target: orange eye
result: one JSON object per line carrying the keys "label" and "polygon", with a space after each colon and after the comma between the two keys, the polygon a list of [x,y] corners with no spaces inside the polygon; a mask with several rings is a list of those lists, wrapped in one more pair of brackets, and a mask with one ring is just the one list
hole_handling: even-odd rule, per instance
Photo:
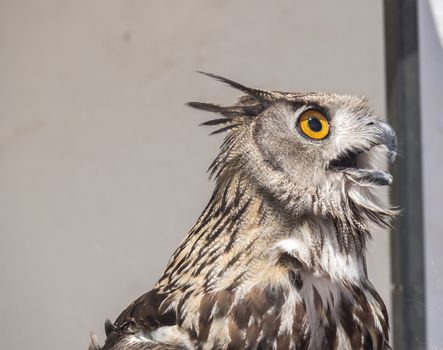
{"label": "orange eye", "polygon": [[329,135],[329,123],[327,119],[323,114],[318,111],[314,110],[307,110],[302,114],[298,120],[298,126],[301,133],[310,138],[316,140],[321,140],[325,138]]}

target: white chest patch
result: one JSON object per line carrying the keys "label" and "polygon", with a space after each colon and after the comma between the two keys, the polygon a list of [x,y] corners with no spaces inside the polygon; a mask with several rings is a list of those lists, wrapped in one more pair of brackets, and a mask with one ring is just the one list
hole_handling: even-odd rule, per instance
{"label": "white chest patch", "polygon": [[351,245],[346,251],[341,248],[334,233],[314,232],[307,227],[301,226],[293,235],[276,243],[275,248],[277,253],[286,253],[295,257],[311,272],[313,276],[327,276],[333,281],[345,280],[352,281],[356,281],[366,278],[364,268],[363,256],[358,256],[356,248]]}

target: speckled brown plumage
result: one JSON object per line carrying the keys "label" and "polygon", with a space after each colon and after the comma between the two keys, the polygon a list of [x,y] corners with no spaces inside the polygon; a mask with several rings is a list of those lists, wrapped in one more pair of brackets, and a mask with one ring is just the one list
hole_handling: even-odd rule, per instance
{"label": "speckled brown plumage", "polygon": [[[197,222],[174,253],[163,275],[152,290],[135,301],[112,323],[106,325],[107,341],[102,349],[94,339],[90,350],[107,349],[351,349],[388,349],[388,318],[384,304],[367,277],[365,254],[370,224],[386,226],[395,212],[380,204],[373,190],[379,186],[388,185],[392,179],[388,173],[370,168],[373,153],[381,153],[387,147],[390,161],[395,158],[395,134],[390,127],[376,118],[363,99],[344,95],[317,93],[286,93],[251,89],[230,80],[208,74],[246,93],[234,106],[225,107],[206,103],[188,103],[193,107],[222,115],[203,124],[218,127],[215,132],[227,132],[219,154],[209,168],[216,183],[213,195]],[[330,127],[329,135],[320,141],[307,139],[296,127],[302,112],[311,109],[327,116]]]}

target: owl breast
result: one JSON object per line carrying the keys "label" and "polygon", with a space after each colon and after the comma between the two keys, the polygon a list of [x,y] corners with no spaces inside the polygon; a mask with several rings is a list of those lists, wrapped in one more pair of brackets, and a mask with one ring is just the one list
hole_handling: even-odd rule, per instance
{"label": "owl breast", "polygon": [[328,274],[323,270],[326,266],[316,262],[315,257],[311,257],[309,262],[304,260],[305,256],[297,254],[293,243],[286,240],[276,245],[275,251],[268,255],[269,266],[256,265],[247,272],[249,278],[236,286],[206,293],[202,296],[191,296],[178,307],[178,321],[181,328],[187,330],[190,343],[195,343],[195,349],[365,349],[383,349],[388,345],[384,335],[388,333],[386,309],[381,299],[364,275],[358,279],[336,278],[341,272],[359,270],[358,266],[348,266],[346,270],[338,264],[336,274]]}

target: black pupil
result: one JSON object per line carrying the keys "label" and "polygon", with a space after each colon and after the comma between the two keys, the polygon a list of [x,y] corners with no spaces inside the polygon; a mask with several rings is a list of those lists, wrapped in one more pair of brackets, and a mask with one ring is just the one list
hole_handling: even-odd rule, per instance
{"label": "black pupil", "polygon": [[308,124],[309,128],[315,132],[319,132],[322,128],[322,125],[318,118],[312,117],[310,119],[309,117]]}

